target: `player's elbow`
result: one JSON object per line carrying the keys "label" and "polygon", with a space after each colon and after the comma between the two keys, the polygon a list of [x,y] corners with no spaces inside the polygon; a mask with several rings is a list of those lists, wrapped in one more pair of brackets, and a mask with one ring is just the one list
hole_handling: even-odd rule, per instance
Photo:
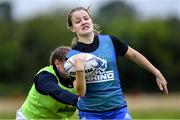
{"label": "player's elbow", "polygon": [[83,93],[78,93],[78,96],[84,96],[85,94],[85,92],[81,92]]}
{"label": "player's elbow", "polygon": [[80,96],[85,96],[86,91],[85,87],[84,89],[77,89],[77,95]]}

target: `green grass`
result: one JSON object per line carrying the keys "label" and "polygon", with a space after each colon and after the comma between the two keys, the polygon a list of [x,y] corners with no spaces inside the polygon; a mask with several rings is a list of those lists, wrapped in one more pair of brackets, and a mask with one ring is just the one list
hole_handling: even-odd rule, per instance
{"label": "green grass", "polygon": [[[179,98],[180,100],[180,94],[178,93],[174,94],[172,94],[167,96],[154,94],[142,94],[134,96],[135,95],[129,95],[128,94],[127,99],[129,106],[128,108],[133,119],[133,120],[148,119],[154,119],[152,120],[159,119],[163,120],[167,119],[170,120],[174,119],[178,119],[180,120],[180,103]],[[15,112],[23,102],[25,98],[23,97],[11,97],[6,99],[1,97],[0,102],[0,119],[15,119]],[[69,119],[78,119],[78,112],[77,112]],[[7,106],[5,107],[10,109],[3,109],[2,105],[3,106]]]}
{"label": "green grass", "polygon": [[130,111],[132,118],[137,119],[180,119],[180,111],[178,110],[170,110],[166,109],[168,110],[161,109],[163,110],[159,109],[160,110],[154,109],[156,110],[142,110],[144,111],[138,110],[134,111]]}
{"label": "green grass", "polygon": [[[162,109],[156,110],[158,109],[154,109],[150,110],[141,110],[131,111],[130,109],[130,113],[132,117],[132,118],[137,120],[140,119],[180,119],[180,111],[178,110],[174,110]],[[15,117],[15,113],[8,113],[4,114],[0,114],[0,119],[14,119]],[[77,112],[70,118],[73,119],[78,119],[78,115]]]}

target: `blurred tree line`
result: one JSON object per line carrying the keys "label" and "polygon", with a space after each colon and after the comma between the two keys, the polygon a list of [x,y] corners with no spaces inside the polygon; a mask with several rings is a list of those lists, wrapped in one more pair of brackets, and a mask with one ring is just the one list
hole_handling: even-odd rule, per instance
{"label": "blurred tree line", "polygon": [[[39,69],[49,64],[49,57],[52,50],[61,45],[70,46],[73,35],[67,28],[66,23],[66,17],[67,11],[60,10],[56,12],[49,14],[38,16],[28,20],[19,22],[12,19],[12,15],[11,4],[7,2],[3,3],[0,3],[0,96],[5,95],[15,95],[25,93],[29,90],[32,84],[34,75],[38,72]],[[180,50],[180,20],[176,16],[172,16],[166,19],[155,19],[142,20],[137,17],[138,16],[134,8],[120,1],[111,2],[101,7],[97,13],[92,16],[95,17],[95,22],[99,24],[103,34],[110,34],[116,36],[124,42],[137,50],[147,57],[149,61],[160,70],[168,81],[169,90],[173,92],[180,90],[179,77],[180,79],[180,56],[179,58]],[[135,93],[140,91],[151,92],[159,92],[155,80],[154,76],[135,64],[121,57],[117,61],[121,72],[120,75],[125,92],[133,92]]]}

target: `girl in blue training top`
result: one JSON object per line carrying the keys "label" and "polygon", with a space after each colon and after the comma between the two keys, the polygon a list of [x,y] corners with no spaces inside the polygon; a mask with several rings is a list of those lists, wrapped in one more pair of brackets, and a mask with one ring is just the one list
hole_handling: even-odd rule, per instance
{"label": "girl in blue training top", "polygon": [[129,46],[123,43],[115,37],[110,35],[103,35],[98,33],[89,13],[88,10],[82,7],[78,7],[71,10],[68,15],[67,21],[68,27],[75,35],[75,41],[71,51],[67,55],[68,58],[75,54],[81,52],[90,53],[96,55],[101,64],[100,68],[92,75],[86,78],[86,91],[85,96],[81,97],[78,101],[77,106],[79,110],[79,118],[83,120],[98,119],[98,120],[107,119],[131,119],[127,107],[127,103],[123,94],[121,87],[121,81],[119,76],[116,61],[117,56],[124,56],[147,70],[151,73],[156,77],[156,81],[159,88],[163,92],[168,95],[167,82],[159,70],[152,65],[144,56]]}

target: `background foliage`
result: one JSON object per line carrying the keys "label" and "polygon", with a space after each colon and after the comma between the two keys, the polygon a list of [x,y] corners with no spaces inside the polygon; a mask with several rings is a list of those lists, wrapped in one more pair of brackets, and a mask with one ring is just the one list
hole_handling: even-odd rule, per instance
{"label": "background foliage", "polygon": [[[51,51],[55,48],[62,45],[70,46],[73,35],[67,28],[66,23],[66,16],[67,12],[66,10],[35,17],[26,21],[21,21],[21,22],[13,20],[11,16],[11,3],[3,3],[0,8],[5,8],[4,12],[1,12],[0,21],[0,96],[26,94],[30,87],[33,81],[33,77],[39,69],[49,64],[49,56]],[[141,20],[138,16],[133,8],[122,2],[113,2],[105,5],[101,8],[92,16],[95,18],[95,22],[101,26],[102,34],[110,34],[115,36],[140,52],[150,60],[163,74],[168,81],[168,85],[171,92],[180,91],[179,77],[180,79],[180,49],[180,20],[176,16],[172,16],[166,19],[160,19],[154,18],[146,20]],[[117,60],[119,67],[123,87],[126,92],[158,92],[154,76],[139,67],[133,63],[121,57]]]}

